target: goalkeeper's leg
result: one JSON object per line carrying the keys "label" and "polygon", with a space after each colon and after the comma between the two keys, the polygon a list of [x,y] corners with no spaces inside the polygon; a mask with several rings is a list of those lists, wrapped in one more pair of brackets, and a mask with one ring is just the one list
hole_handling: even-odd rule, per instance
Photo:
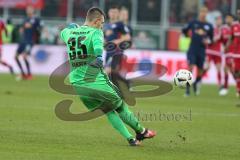
{"label": "goalkeeper's leg", "polygon": [[[115,129],[128,141],[131,146],[136,146],[140,144],[138,140],[135,139],[135,138],[129,131],[118,114],[115,110],[106,113],[106,115],[110,123],[113,127]],[[98,99],[93,99],[89,97],[86,97],[82,96],[81,99],[82,101],[89,110],[92,110],[96,108],[97,105],[98,107],[100,103],[101,105],[101,101],[97,100]],[[121,104],[120,100],[119,98],[119,101],[114,103],[114,105]]]}
{"label": "goalkeeper's leg", "polygon": [[124,122],[125,123],[133,129],[136,133],[140,133],[144,131],[144,127],[140,124],[138,120],[133,113],[134,112],[131,112],[128,108],[127,104],[124,101],[121,106],[116,109],[116,110],[118,113],[120,117]]}
{"label": "goalkeeper's leg", "polygon": [[129,140],[134,138],[132,134],[130,133],[126,127],[123,122],[115,111],[111,111],[106,114],[108,119],[111,124],[125,139]]}
{"label": "goalkeeper's leg", "polygon": [[[126,127],[123,122],[124,122],[134,129],[137,134],[137,138],[138,140],[142,140],[146,138],[150,138],[156,135],[154,134],[148,134],[150,133],[148,130],[141,126],[134,114],[128,110],[128,106],[111,86],[104,86],[104,90],[102,85],[98,86],[99,85],[93,85],[95,86],[90,86],[86,87],[78,86],[76,89],[79,94],[81,99],[85,105],[89,110],[93,110],[100,107],[103,102],[107,102],[111,105],[113,110],[109,112],[106,114],[108,118],[108,119],[112,125],[123,137],[127,139],[130,144],[134,146],[139,144],[139,141],[135,140]],[[138,138],[138,135],[142,135],[143,138],[141,139]]]}
{"label": "goalkeeper's leg", "polygon": [[156,132],[151,130],[146,129],[140,124],[138,120],[133,113],[133,112],[130,111],[126,103],[123,101],[122,105],[116,109],[116,110],[123,121],[129,126],[136,132],[136,139],[140,141],[141,141],[147,138],[153,138],[156,134]]}

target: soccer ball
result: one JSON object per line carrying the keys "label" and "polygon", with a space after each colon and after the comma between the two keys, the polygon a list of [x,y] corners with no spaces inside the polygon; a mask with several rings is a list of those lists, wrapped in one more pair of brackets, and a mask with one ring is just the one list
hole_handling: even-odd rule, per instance
{"label": "soccer ball", "polygon": [[181,69],[177,71],[174,76],[174,82],[175,86],[179,87],[180,88],[186,88],[188,84],[190,86],[191,86],[193,82],[193,76],[191,72],[187,70],[183,69]]}

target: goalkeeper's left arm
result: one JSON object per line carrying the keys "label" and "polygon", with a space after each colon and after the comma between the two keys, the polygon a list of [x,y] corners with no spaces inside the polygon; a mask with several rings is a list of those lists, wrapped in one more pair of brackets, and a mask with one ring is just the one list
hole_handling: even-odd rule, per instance
{"label": "goalkeeper's left arm", "polygon": [[103,63],[102,56],[104,44],[104,39],[103,32],[101,30],[97,30],[93,33],[92,40],[94,52],[94,55],[96,55],[96,60],[90,64],[91,66],[98,67],[102,68],[103,67]]}

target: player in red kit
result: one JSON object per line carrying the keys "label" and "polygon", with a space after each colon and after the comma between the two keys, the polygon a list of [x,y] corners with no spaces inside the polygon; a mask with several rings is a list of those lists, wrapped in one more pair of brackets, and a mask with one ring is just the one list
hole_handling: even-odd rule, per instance
{"label": "player in red kit", "polygon": [[238,97],[240,93],[240,9],[238,9],[237,14],[238,22],[233,24],[232,27],[232,31],[233,41],[232,39],[235,48],[234,49],[234,53],[232,57],[233,57],[233,74],[236,81],[237,93]]}
{"label": "player in red kit", "polygon": [[0,64],[9,68],[11,74],[14,74],[12,66],[8,64],[4,61],[2,59],[2,47],[3,43],[2,38],[2,34],[4,31],[7,36],[8,34],[8,33],[4,23],[1,19],[0,22]]}
{"label": "player in red kit", "polygon": [[222,17],[220,16],[216,18],[216,22],[214,30],[214,34],[213,43],[208,45],[206,51],[206,57],[205,70],[207,71],[209,69],[211,61],[212,62],[215,64],[217,71],[217,76],[219,88],[221,89],[222,85],[221,83],[221,79],[222,75],[221,75],[222,57],[222,33],[221,28],[223,23],[222,21]]}
{"label": "player in red kit", "polygon": [[233,60],[231,56],[233,54],[234,50],[234,46],[232,42],[228,44],[227,44],[229,39],[230,39],[232,35],[232,31],[231,28],[234,22],[234,16],[231,14],[227,14],[225,18],[225,22],[226,24],[222,26],[222,39],[224,46],[224,54],[225,52],[224,61],[224,81],[223,86],[220,91],[219,94],[222,96],[224,96],[228,94],[228,86],[229,72],[233,73],[232,72],[232,68]]}
{"label": "player in red kit", "polygon": [[234,23],[233,24],[231,28],[232,32],[232,34],[231,38],[230,38],[228,43],[232,43],[233,47],[233,53],[229,56],[232,57],[233,61],[232,70],[234,78],[236,82],[236,87],[237,95],[239,98],[240,92],[240,9],[238,9],[237,13],[237,17],[238,21]]}

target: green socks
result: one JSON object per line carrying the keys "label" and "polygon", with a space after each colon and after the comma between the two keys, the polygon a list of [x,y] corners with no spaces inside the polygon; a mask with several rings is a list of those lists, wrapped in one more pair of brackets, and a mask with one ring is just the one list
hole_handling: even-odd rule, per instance
{"label": "green socks", "polygon": [[119,115],[122,120],[125,123],[129,126],[137,133],[141,133],[144,129],[144,127],[140,124],[138,120],[133,113],[134,112],[131,112],[128,108],[127,104],[124,101],[122,105],[122,106],[116,109],[116,111],[117,111]]}
{"label": "green socks", "polygon": [[120,118],[118,114],[114,111],[110,111],[112,112],[109,112],[105,115],[107,115],[109,121],[112,125],[122,136],[128,140],[132,138],[133,138],[132,134],[130,133],[126,127],[123,122]]}
{"label": "green socks", "polygon": [[140,133],[144,131],[144,128],[139,122],[135,116],[128,108],[127,104],[124,101],[121,106],[114,111],[109,112],[106,114],[108,118],[109,121],[116,130],[125,138],[129,140],[130,139],[134,138],[131,133],[130,133],[125,125],[126,124],[132,128],[136,133]]}

